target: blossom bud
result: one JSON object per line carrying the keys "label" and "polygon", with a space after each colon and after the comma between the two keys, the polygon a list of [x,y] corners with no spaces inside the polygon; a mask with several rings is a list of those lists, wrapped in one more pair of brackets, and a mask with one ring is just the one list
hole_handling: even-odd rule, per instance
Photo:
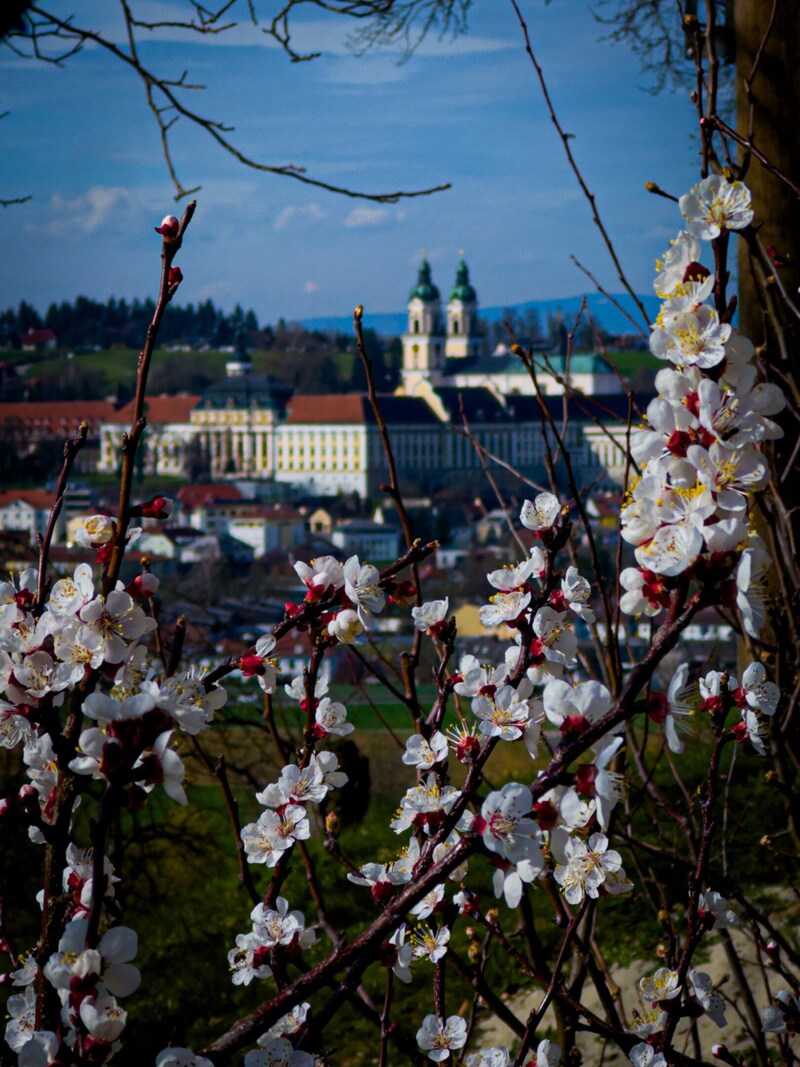
{"label": "blossom bud", "polygon": [[370,891],[372,896],[376,903],[383,906],[390,900],[394,893],[394,887],[392,883],[387,881],[380,881],[372,885]]}
{"label": "blossom bud", "polygon": [[329,636],[344,644],[351,644],[362,633],[364,628],[356,612],[351,609],[344,609],[336,614],[328,624],[327,629]]}
{"label": "blossom bud", "polygon": [[733,1067],[739,1067],[739,1062],[731,1052],[727,1048],[724,1044],[716,1044],[711,1047],[711,1053],[715,1058],[719,1059]]}
{"label": "blossom bud", "polygon": [[108,544],[114,536],[115,522],[110,516],[97,514],[84,519],[82,527],[77,530],[75,535],[76,543],[84,547],[93,547]]}
{"label": "blossom bud", "polygon": [[172,266],[168,273],[168,285],[170,289],[174,291],[180,284],[183,280],[183,274],[179,266]]}
{"label": "blossom bud", "polygon": [[169,498],[162,496],[155,496],[149,500],[131,507],[130,512],[131,517],[140,517],[157,519],[161,520],[169,518],[173,509],[173,501]]}
{"label": "blossom bud", "polygon": [[30,784],[25,784],[20,789],[18,793],[18,798],[21,807],[27,816],[34,816],[38,814],[38,794],[34,786]]}
{"label": "blossom bud", "polygon": [[0,817],[4,816],[9,812],[11,805],[10,800],[6,797],[2,797],[0,800]]}
{"label": "blossom bud", "polygon": [[772,962],[777,962],[780,954],[780,945],[773,939],[766,943],[765,950],[767,954]]}
{"label": "blossom bud", "polygon": [[261,656],[245,654],[239,658],[238,665],[244,677],[251,677],[255,675],[264,676],[266,669],[264,661]]}
{"label": "blossom bud", "polygon": [[159,233],[163,238],[165,242],[172,242],[177,238],[180,226],[179,220],[174,215],[168,215],[163,218],[160,226],[155,228],[155,232]]}
{"label": "blossom bud", "polygon": [[124,590],[135,600],[154,597],[159,585],[159,580],[154,574],[147,572],[143,572],[135,577]]}
{"label": "blossom bud", "polygon": [[559,817],[559,812],[555,805],[549,800],[536,802],[533,806],[533,810],[537,823],[544,832],[550,830],[557,824]]}
{"label": "blossom bud", "polygon": [[362,305],[358,305],[354,310],[354,319],[358,322],[362,321],[364,309]]}
{"label": "blossom bud", "polygon": [[339,819],[336,813],[331,811],[326,814],[325,821],[325,828],[328,836],[334,840],[338,838],[340,830],[340,824]]}
{"label": "blossom bud", "polygon": [[414,600],[416,591],[412,581],[405,579],[395,583],[393,588],[390,589],[388,598],[390,602],[401,608],[407,607]]}

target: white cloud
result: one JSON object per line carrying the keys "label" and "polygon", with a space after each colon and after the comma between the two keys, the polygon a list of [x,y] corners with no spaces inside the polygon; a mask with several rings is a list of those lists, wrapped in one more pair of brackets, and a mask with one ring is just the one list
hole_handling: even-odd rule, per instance
{"label": "white cloud", "polygon": [[47,223],[47,231],[55,237],[70,231],[79,230],[88,234],[94,233],[108,222],[112,216],[129,216],[132,210],[139,206],[137,199],[131,191],[120,187],[92,186],[84,195],[73,198],[66,198],[56,192],[50,199],[49,208],[54,217]]}
{"label": "white cloud", "polygon": [[389,214],[388,210],[384,208],[364,206],[360,206],[351,210],[344,221],[344,226],[348,228],[358,228],[378,226],[385,221]]}
{"label": "white cloud", "polygon": [[303,287],[303,291],[305,294],[310,295],[317,291],[318,285],[316,281],[310,280],[305,283]]}
{"label": "white cloud", "polygon": [[301,207],[289,205],[282,209],[277,216],[273,224],[273,229],[280,232],[292,223],[310,223],[317,222],[325,218],[327,214],[318,203],[312,203]]}

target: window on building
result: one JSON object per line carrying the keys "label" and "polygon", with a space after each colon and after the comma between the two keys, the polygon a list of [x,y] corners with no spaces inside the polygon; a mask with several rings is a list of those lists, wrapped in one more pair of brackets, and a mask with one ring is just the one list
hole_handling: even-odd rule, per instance
{"label": "window on building", "polygon": [[420,324],[419,319],[414,318],[413,323],[413,332],[417,335],[420,331]]}
{"label": "window on building", "polygon": [[457,335],[460,333],[460,323],[457,318],[453,320],[453,333]]}

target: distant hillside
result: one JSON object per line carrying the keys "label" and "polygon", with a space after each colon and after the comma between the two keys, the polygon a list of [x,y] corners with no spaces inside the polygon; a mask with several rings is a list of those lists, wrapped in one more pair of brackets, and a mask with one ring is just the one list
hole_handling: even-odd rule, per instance
{"label": "distant hillside", "polygon": [[[587,303],[591,314],[597,325],[612,334],[634,333],[634,325],[605,297],[596,293],[587,295]],[[536,310],[545,324],[547,315],[560,310],[568,327],[574,319],[581,305],[583,297],[576,295],[560,299],[536,300],[512,306],[520,316],[530,309]],[[364,325],[384,336],[398,336],[405,331],[407,323],[407,312],[370,313],[367,309],[364,316]],[[308,329],[352,333],[352,319],[347,315],[303,319],[303,325]],[[484,321],[493,322],[501,320],[508,305],[495,307],[479,308],[479,315]],[[629,294],[613,294],[615,300],[638,322],[640,317]],[[654,296],[640,296],[651,322],[655,320],[659,307],[659,300]]]}

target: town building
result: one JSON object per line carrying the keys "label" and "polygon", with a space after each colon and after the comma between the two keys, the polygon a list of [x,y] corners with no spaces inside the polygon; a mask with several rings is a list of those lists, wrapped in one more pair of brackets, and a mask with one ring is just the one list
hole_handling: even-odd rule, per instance
{"label": "town building", "polygon": [[[534,355],[540,396],[523,363],[507,352],[488,355],[479,322],[477,296],[462,258],[444,309],[428,262],[423,260],[408,302],[408,327],[403,336],[402,382],[396,393],[378,396],[381,416],[389,430],[398,477],[404,490],[425,495],[450,487],[473,488],[487,463],[547,484],[546,458],[550,452],[561,475],[568,455],[578,482],[619,484],[623,477],[628,400],[615,369],[597,353]],[[362,499],[377,497],[390,476],[379,423],[367,394],[329,395],[292,395],[289,387],[254,372],[246,352],[238,351],[227,367],[227,377],[198,396],[149,398],[142,464],[146,472],[208,482],[253,480],[265,486],[263,496],[285,496],[287,489],[312,496],[357,493]],[[236,518],[240,535],[260,553],[270,542],[266,522],[251,513],[238,515],[236,501],[212,509],[228,530]],[[112,472],[118,465],[121,434],[132,418],[129,404],[102,425],[99,471]]]}

